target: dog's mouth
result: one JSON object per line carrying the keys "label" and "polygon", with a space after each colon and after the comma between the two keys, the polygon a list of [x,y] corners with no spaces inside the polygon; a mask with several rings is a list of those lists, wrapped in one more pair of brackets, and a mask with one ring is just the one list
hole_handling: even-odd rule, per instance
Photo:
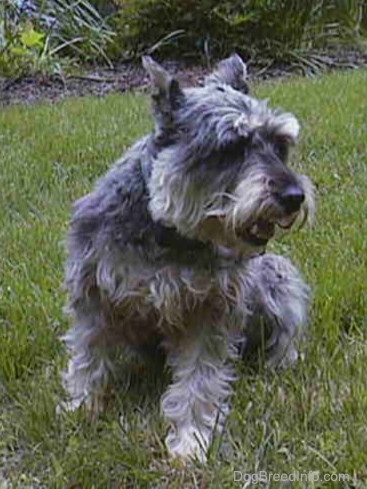
{"label": "dog's mouth", "polygon": [[236,235],[244,241],[252,245],[257,246],[265,246],[270,239],[274,236],[276,231],[276,227],[286,230],[290,229],[294,223],[297,217],[297,213],[291,215],[272,221],[274,220],[259,219],[250,226],[251,227],[241,228],[236,230]]}

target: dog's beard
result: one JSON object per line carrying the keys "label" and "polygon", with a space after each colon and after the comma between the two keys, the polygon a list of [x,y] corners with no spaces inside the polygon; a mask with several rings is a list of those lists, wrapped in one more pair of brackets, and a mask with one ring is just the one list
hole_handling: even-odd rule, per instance
{"label": "dog's beard", "polygon": [[[229,191],[213,191],[212,185],[197,185],[194,178],[181,178],[167,174],[166,169],[169,163],[162,155],[154,168],[151,181],[155,183],[155,191],[150,202],[150,210],[154,219],[166,225],[175,227],[179,233],[186,237],[212,243],[241,253],[264,247],[276,234],[287,232],[298,223],[301,227],[313,214],[313,187],[308,178],[301,175],[296,176],[297,182],[304,192],[305,199],[299,211],[289,214],[279,204],[266,182],[269,181],[269,175],[261,169],[255,168],[249,171],[244,179]],[[166,151],[165,156],[172,154]]]}
{"label": "dog's beard", "polygon": [[[235,194],[223,194],[216,198],[216,206],[208,206],[204,219],[198,226],[195,234],[200,239],[210,241],[218,246],[231,249],[238,253],[244,253],[265,247],[272,238],[287,233],[293,229],[301,229],[307,222],[312,221],[314,210],[314,198],[312,185],[308,177],[300,176],[299,180],[305,193],[305,199],[299,210],[295,212],[287,212],[277,201],[275,197],[265,190],[263,184],[257,185],[252,179],[251,191],[248,191],[248,182],[242,183],[240,190]],[[239,197],[240,194],[247,197]]]}

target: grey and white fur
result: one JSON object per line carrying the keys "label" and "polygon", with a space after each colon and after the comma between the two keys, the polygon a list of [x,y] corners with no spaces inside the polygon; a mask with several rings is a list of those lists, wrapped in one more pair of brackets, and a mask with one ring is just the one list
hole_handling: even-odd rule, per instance
{"label": "grey and white fur", "polygon": [[95,416],[103,407],[103,395],[113,369],[116,348],[144,353],[156,349],[162,350],[172,373],[172,382],[162,397],[161,409],[169,428],[166,444],[170,456],[204,461],[214,433],[222,428],[235,375],[233,363],[241,351],[245,354],[261,346],[270,365],[285,365],[297,359],[296,343],[308,319],[309,289],[294,266],[287,258],[265,252],[265,246],[278,228],[288,229],[312,216],[314,207],[313,188],[309,179],[292,171],[287,163],[289,148],[296,142],[300,124],[292,114],[270,109],[267,103],[248,96],[246,66],[238,54],[221,62],[202,87],[183,89],[175,78],[148,56],[142,60],[151,80],[155,127],[152,133],[138,141],[97,183],[93,191],[75,202],[68,239],[68,256],[66,268],[66,283],[73,326],[63,337],[71,356],[68,367],[62,378],[70,399],[60,407],[71,411],[84,404]]}

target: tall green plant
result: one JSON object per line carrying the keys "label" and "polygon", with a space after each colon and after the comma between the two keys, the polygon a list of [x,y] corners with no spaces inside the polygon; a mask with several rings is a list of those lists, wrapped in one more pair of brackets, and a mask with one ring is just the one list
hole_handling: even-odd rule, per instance
{"label": "tall green plant", "polygon": [[111,65],[111,63],[106,53],[106,48],[113,38],[113,32],[92,5],[86,0],[34,0],[25,7],[25,3],[14,0],[3,0],[0,27],[0,72],[6,75],[17,75],[32,72],[51,72],[58,71],[71,57],[84,61],[103,60]]}
{"label": "tall green plant", "polygon": [[221,2],[206,0],[199,2],[192,0],[117,0],[120,9],[115,21],[121,48],[130,53],[139,53],[156,44],[158,40],[176,31],[184,32],[183,36],[168,43],[158,44],[167,53],[173,55],[198,57],[204,53],[216,57],[225,55],[234,50],[246,56],[260,55],[274,59],[290,59],[315,49],[324,48],[339,42],[356,42],[363,34],[362,26],[366,20],[367,11],[364,0],[236,0]]}
{"label": "tall green plant", "polygon": [[88,0],[34,0],[38,13],[38,20],[45,28],[52,44],[57,52],[63,50],[69,54],[73,54],[84,61],[91,61],[103,58],[106,62],[110,64],[106,51],[108,44],[112,42],[114,33],[99,13]]}
{"label": "tall green plant", "polygon": [[50,56],[45,56],[47,53],[47,39],[44,33],[37,29],[31,19],[26,10],[22,8],[21,4],[15,0],[5,0],[1,7],[0,36],[0,73],[7,75],[13,75],[17,76],[30,72],[41,71],[47,67],[50,71]]}

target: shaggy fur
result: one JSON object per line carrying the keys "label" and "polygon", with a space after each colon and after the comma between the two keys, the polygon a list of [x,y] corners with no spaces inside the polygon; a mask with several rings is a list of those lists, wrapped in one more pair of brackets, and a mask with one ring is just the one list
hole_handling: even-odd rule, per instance
{"label": "shaggy fur", "polygon": [[288,149],[297,139],[299,128],[298,120],[291,114],[272,110],[268,105],[249,96],[244,63],[236,54],[220,63],[203,87],[182,89],[174,78],[150,58],[144,58],[143,63],[151,78],[155,130],[136,143],[99,181],[92,192],[75,203],[69,235],[66,280],[73,325],[64,339],[71,356],[63,381],[70,398],[62,407],[71,411],[84,404],[96,415],[103,407],[103,393],[114,365],[115,348],[143,353],[156,349],[163,350],[172,374],[172,382],[161,401],[162,412],[171,429],[165,441],[170,455],[186,459],[194,457],[204,461],[214,433],[222,428],[228,409],[227,403],[235,376],[232,363],[241,350],[245,356],[261,345],[271,365],[284,365],[297,359],[296,342],[307,319],[309,292],[299,273],[287,258],[264,252],[266,244],[278,228],[289,229],[297,222],[303,223],[313,212],[313,193],[311,184],[307,177],[294,173],[287,164]]}

